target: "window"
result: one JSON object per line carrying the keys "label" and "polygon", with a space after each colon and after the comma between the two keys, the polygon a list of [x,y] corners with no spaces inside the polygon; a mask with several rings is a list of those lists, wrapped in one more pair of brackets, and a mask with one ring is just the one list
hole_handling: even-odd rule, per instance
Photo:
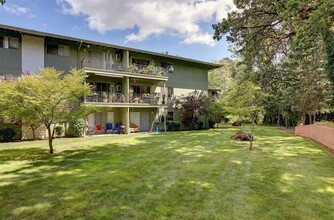
{"label": "window", "polygon": [[8,37],[8,47],[11,49],[18,49],[19,47],[19,39],[14,37]]}
{"label": "window", "polygon": [[174,88],[170,87],[168,87],[168,97],[172,97],[174,94]]}
{"label": "window", "polygon": [[4,37],[2,36],[0,36],[0,48],[3,48],[4,46]]}
{"label": "window", "polygon": [[20,44],[19,38],[14,37],[0,36],[0,48],[18,49],[19,49],[19,42]]}
{"label": "window", "polygon": [[148,66],[150,64],[149,60],[136,58],[132,58],[132,63],[133,65],[144,66]]}
{"label": "window", "polygon": [[133,91],[133,94],[138,95],[146,94],[150,94],[150,87],[148,86],[144,86],[132,85],[131,87]]}
{"label": "window", "polygon": [[167,121],[173,121],[174,117],[174,112],[168,112],[166,118]]}
{"label": "window", "polygon": [[52,44],[48,44],[47,47],[47,53],[50,54],[62,56],[70,56],[70,48],[68,46],[56,45]]}
{"label": "window", "polygon": [[58,55],[61,56],[70,56],[70,47],[68,46],[58,46]]}
{"label": "window", "polygon": [[48,44],[47,47],[47,53],[49,54],[58,55],[58,45]]}
{"label": "window", "polygon": [[165,69],[167,73],[173,73],[174,71],[174,65],[170,63],[161,63],[161,67]]}

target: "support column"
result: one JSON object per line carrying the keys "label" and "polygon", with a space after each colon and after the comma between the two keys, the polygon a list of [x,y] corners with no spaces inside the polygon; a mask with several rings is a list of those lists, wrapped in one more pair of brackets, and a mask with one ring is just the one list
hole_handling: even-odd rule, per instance
{"label": "support column", "polygon": [[165,132],[167,132],[166,119],[167,118],[166,115],[165,108],[163,108],[164,116],[164,128]]}
{"label": "support column", "polygon": [[[164,82],[164,90],[165,104],[169,105],[168,104],[168,101],[167,103],[168,97],[168,90],[166,93],[166,82]],[[164,122],[164,128],[165,132],[167,132],[166,119],[166,114],[165,107],[163,107]]]}
{"label": "support column", "polygon": [[129,123],[130,119],[129,108],[127,107],[123,107],[125,108],[121,108],[121,112],[122,124],[125,126],[124,131],[125,134],[129,134],[130,132],[130,128],[129,130],[130,121]]}
{"label": "support column", "polygon": [[130,123],[130,119],[129,108],[126,108],[126,121],[125,130],[125,134],[129,134],[130,132],[130,127],[129,129]]}
{"label": "support column", "polygon": [[126,69],[127,70],[130,64],[129,57],[129,52],[128,50],[124,50],[123,53],[122,64]]}
{"label": "support column", "polygon": [[122,92],[125,96],[125,102],[128,103],[129,103],[129,77],[125,77],[122,81]]}

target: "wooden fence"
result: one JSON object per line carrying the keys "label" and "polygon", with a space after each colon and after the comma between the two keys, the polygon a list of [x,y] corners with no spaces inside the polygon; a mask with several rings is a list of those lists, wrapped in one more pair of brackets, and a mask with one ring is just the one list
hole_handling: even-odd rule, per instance
{"label": "wooden fence", "polygon": [[318,142],[327,146],[334,150],[334,128],[330,128],[325,126],[315,125],[308,125],[304,126],[300,126],[295,128],[295,135],[312,138]]}

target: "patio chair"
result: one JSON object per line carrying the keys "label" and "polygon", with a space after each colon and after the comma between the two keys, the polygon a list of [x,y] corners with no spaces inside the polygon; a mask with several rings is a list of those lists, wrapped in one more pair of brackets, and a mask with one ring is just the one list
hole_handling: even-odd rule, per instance
{"label": "patio chair", "polygon": [[123,130],[124,126],[119,123],[116,123],[116,125],[114,129],[113,128],[114,134],[123,134]]}
{"label": "patio chair", "polygon": [[112,123],[106,123],[105,132],[106,133],[113,133],[113,128]]}
{"label": "patio chair", "polygon": [[102,125],[96,125],[96,129],[95,133],[97,133],[102,134],[103,130],[103,129]]}

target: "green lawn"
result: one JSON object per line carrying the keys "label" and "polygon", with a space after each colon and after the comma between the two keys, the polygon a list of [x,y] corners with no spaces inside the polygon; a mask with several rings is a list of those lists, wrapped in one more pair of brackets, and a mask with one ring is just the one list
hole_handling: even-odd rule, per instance
{"label": "green lawn", "polygon": [[0,144],[0,219],[56,219],[71,218],[98,219],[102,218],[113,219],[334,219],[334,157],[311,142],[271,128],[261,127],[256,129],[256,137],[255,146],[258,150],[250,151],[244,149],[249,145],[244,142],[233,142],[228,139],[238,128],[225,128],[203,131],[164,133],[158,135],[152,134],[127,135],[74,139],[56,139],[54,145],[57,152],[63,152],[54,158],[44,154],[47,149],[47,141],[24,142]]}

